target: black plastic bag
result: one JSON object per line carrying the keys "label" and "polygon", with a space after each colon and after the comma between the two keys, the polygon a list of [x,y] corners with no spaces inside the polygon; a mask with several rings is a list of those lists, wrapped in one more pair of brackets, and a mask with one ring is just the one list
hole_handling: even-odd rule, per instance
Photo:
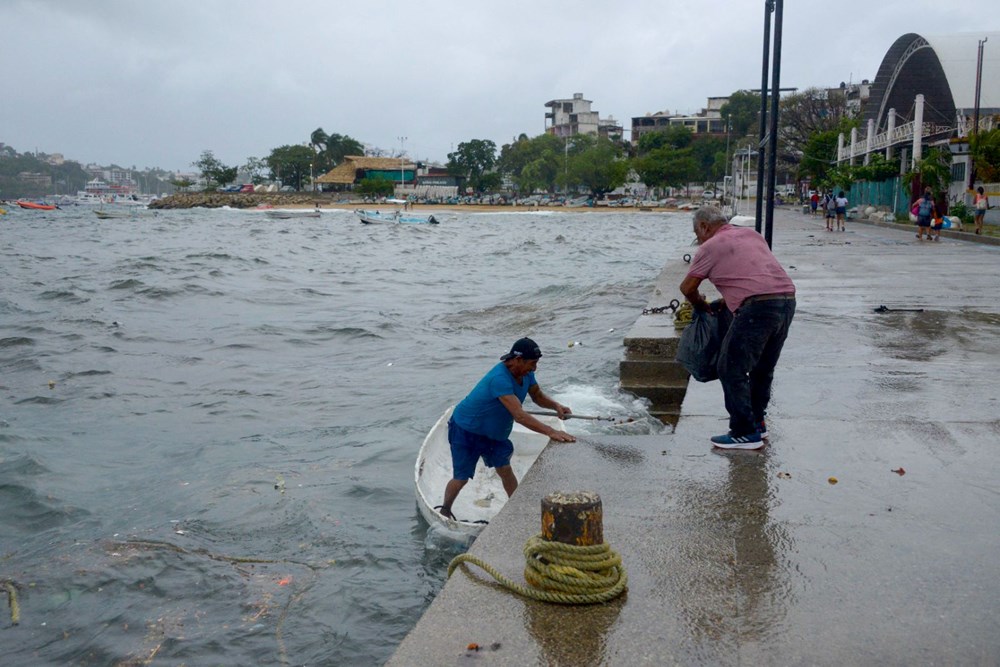
{"label": "black plastic bag", "polygon": [[728,330],[731,320],[731,315],[722,300],[709,304],[712,312],[694,311],[691,323],[686,327],[681,335],[675,359],[699,382],[707,382],[718,379],[717,364],[722,341]]}

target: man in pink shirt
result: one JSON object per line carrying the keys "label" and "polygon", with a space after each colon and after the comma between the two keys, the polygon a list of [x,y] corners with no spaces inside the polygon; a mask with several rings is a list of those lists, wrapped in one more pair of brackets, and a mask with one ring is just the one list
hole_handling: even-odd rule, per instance
{"label": "man in pink shirt", "polygon": [[709,206],[698,209],[694,214],[693,227],[700,246],[679,289],[696,310],[709,310],[709,305],[698,289],[703,280],[708,279],[722,295],[726,306],[733,314],[733,321],[722,343],[717,367],[724,392],[726,408],[730,416],[729,433],[711,437],[714,446],[725,449],[758,449],[764,446],[767,433],[764,417],[770,396],[773,373],[795,312],[795,286],[773,255],[764,238],[753,229],[732,226],[719,208]]}

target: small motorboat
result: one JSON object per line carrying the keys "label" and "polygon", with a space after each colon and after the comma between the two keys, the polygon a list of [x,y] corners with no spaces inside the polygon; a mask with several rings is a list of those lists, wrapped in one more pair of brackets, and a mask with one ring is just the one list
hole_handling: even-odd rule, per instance
{"label": "small motorboat", "polygon": [[130,219],[144,217],[155,217],[158,213],[157,211],[141,210],[134,207],[130,207],[122,210],[113,210],[97,209],[94,212],[98,219]]}
{"label": "small motorboat", "polygon": [[[432,526],[441,526],[449,531],[469,537],[476,537],[503,506],[508,499],[501,480],[494,469],[486,467],[480,459],[474,476],[461,491],[452,508],[456,521],[445,517],[436,509],[442,502],[446,484],[452,479],[453,472],[450,445],[448,439],[448,423],[453,411],[453,405],[438,419],[425,438],[418,454],[415,466],[415,484],[417,505],[422,516]],[[510,438],[514,446],[511,466],[519,481],[551,440],[547,436],[537,433],[515,423]],[[540,421],[558,430],[565,430],[563,421],[555,417],[537,416]]]}
{"label": "small motorboat", "polygon": [[318,218],[322,215],[319,210],[266,210],[265,214],[268,218],[275,219],[311,218]]}
{"label": "small motorboat", "polygon": [[22,209],[43,210],[53,210],[58,208],[58,206],[51,204],[47,204],[40,202],[35,202],[20,200],[15,201]]}
{"label": "small motorboat", "polygon": [[419,215],[402,213],[397,210],[389,214],[384,214],[380,211],[374,210],[360,210],[355,210],[363,224],[381,224],[386,223],[409,224],[439,224],[439,221],[432,215]]}

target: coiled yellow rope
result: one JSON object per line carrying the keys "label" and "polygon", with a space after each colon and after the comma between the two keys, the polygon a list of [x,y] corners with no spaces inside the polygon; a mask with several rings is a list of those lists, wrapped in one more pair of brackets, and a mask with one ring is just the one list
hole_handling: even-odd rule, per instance
{"label": "coiled yellow rope", "polygon": [[675,315],[675,330],[681,330],[687,327],[693,319],[693,309],[692,304],[688,301],[686,301],[677,308]]}
{"label": "coiled yellow rope", "polygon": [[455,557],[448,566],[448,577],[464,561],[483,569],[505,588],[524,597],[536,600],[561,604],[592,604],[605,602],[620,596],[627,589],[627,574],[622,564],[621,557],[606,544],[587,546],[577,546],[543,540],[540,534],[529,539],[523,548],[526,561],[524,575],[531,588],[512,582],[479,558],[466,553]]}
{"label": "coiled yellow rope", "polygon": [[17,596],[17,590],[11,581],[8,580],[3,582],[4,587],[8,595],[11,617],[11,621],[13,625],[18,625],[20,621],[20,611]]}

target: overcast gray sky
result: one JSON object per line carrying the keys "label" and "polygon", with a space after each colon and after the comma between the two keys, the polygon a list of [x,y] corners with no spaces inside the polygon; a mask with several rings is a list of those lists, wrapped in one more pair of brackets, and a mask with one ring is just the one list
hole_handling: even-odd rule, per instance
{"label": "overcast gray sky", "polygon": [[[632,117],[663,110],[693,112],[704,106],[706,98],[760,85],[764,1],[733,0],[504,0],[489,3],[472,0],[370,0],[362,3],[333,0],[0,0],[0,57],[6,86],[0,102],[0,140],[22,151],[58,152],[75,161],[188,171],[206,148],[227,165],[242,165],[248,157],[265,157],[273,147],[306,142],[314,129],[343,134],[388,151],[440,162],[463,140],[490,139],[500,146],[524,132],[532,137],[544,131],[545,102],[582,92],[602,117],[612,116],[629,129]],[[907,32],[934,34],[997,29],[995,0],[966,0],[955,4],[933,0],[785,0],[781,83],[783,87],[835,86],[849,80],[873,79],[884,55],[895,39]]]}

